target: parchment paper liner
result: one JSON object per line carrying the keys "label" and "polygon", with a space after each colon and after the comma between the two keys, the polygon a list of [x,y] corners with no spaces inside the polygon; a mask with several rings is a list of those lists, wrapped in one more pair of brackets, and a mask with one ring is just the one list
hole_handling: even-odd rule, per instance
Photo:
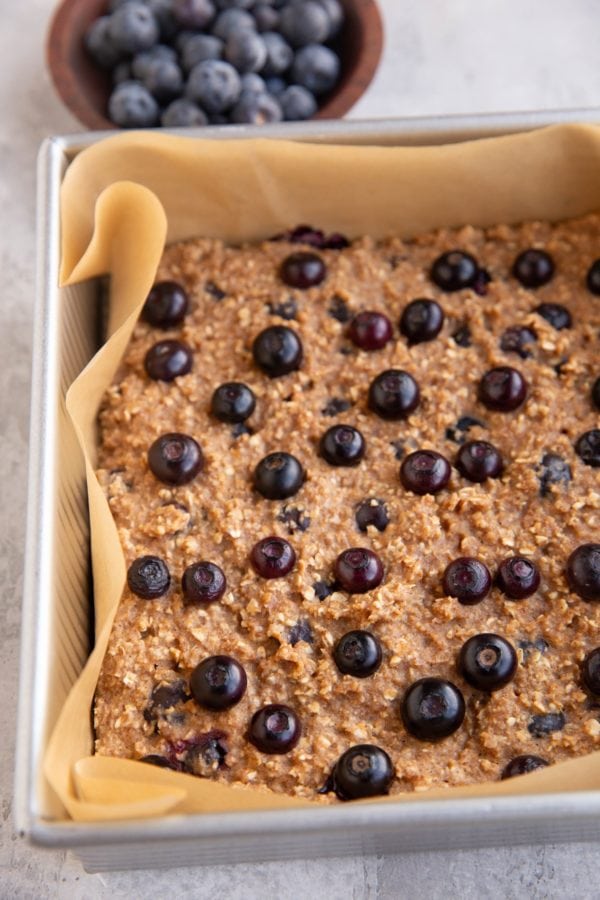
{"label": "parchment paper liner", "polygon": [[[105,140],[80,153],[67,171],[62,190],[62,284],[69,284],[106,273],[111,274],[110,338],[67,392],[67,406],[85,454],[91,522],[97,644],[64,706],[44,759],[44,773],[72,819],[91,821],[149,817],[172,813],[291,808],[311,804],[258,788],[237,788],[131,761],[94,756],[89,710],[125,577],[125,565],[111,513],[94,474],[97,407],[112,379],[157,269],[164,243],[199,235],[234,242],[263,239],[303,221],[353,236],[414,235],[437,227],[518,222],[527,219],[563,219],[600,209],[600,128],[567,125],[520,135],[432,148],[388,148],[311,145],[279,141],[203,141],[150,134],[122,134]],[[512,780],[382,798],[377,802],[394,803],[437,799],[600,789],[600,752]]]}

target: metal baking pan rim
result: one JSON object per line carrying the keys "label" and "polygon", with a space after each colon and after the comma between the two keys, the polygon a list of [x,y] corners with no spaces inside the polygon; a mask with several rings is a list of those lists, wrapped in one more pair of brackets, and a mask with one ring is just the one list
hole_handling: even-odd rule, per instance
{"label": "metal baking pan rim", "polygon": [[[300,835],[338,827],[349,831],[365,827],[386,829],[432,822],[462,822],[465,826],[513,820],[543,822],[549,815],[581,823],[599,818],[600,791],[489,798],[426,800],[406,803],[317,808],[306,810],[266,811],[259,816],[239,813],[168,816],[153,820],[101,823],[80,823],[42,818],[36,809],[36,763],[41,757],[41,737],[36,719],[41,707],[34,693],[41,674],[36,664],[36,650],[44,648],[44,624],[49,613],[40,581],[52,563],[49,545],[43,540],[54,510],[48,506],[54,496],[52,439],[57,428],[56,391],[58,380],[55,324],[52,313],[56,310],[59,224],[58,205],[60,182],[66,166],[81,150],[112,133],[90,133],[48,138],[41,147],[38,174],[38,315],[34,338],[34,369],[32,385],[26,577],[22,636],[17,753],[16,819],[18,829],[29,834],[31,841],[44,846],[89,846],[158,836],[201,838],[210,835],[241,835],[284,831]],[[519,132],[554,124],[600,123],[600,108],[459,116],[443,116],[266,126],[260,135],[271,138],[401,144],[438,143]],[[241,127],[170,131],[192,137],[247,138],[257,136],[255,129]]]}
{"label": "metal baking pan rim", "polygon": [[48,847],[85,846],[140,840],[211,838],[275,834],[285,829],[300,834],[341,829],[349,835],[375,825],[384,832],[404,824],[416,827],[443,822],[447,828],[457,824],[483,825],[492,820],[497,824],[503,821],[510,823],[517,815],[522,825],[546,821],[550,815],[566,823],[570,820],[597,820],[600,813],[600,791],[586,792],[580,791],[561,794],[523,795],[509,797],[426,800],[392,804],[349,805],[288,810],[261,811],[260,816],[254,811],[223,813],[172,815],[157,818],[98,823],[68,822],[46,823],[40,820],[29,832],[34,843]]}
{"label": "metal baking pan rim", "polygon": [[[462,141],[526,131],[557,124],[600,124],[600,106],[543,110],[503,111],[491,113],[447,114],[393,118],[329,120],[262,125],[258,134],[255,126],[239,125],[214,126],[195,128],[153,129],[154,133],[215,140],[231,140],[265,138],[316,141],[359,143],[362,138],[375,145],[380,141],[397,144],[399,137],[403,144],[418,145],[422,142],[427,145]],[[65,155],[69,161],[85,148],[99,141],[117,135],[116,131],[104,131],[68,134],[49,138]]]}

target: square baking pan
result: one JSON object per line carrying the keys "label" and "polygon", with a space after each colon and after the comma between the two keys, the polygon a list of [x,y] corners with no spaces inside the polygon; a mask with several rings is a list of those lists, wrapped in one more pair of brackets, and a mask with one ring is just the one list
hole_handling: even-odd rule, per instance
{"label": "square baking pan", "polygon": [[[41,765],[47,742],[63,702],[85,663],[93,637],[93,588],[90,569],[89,529],[84,466],[64,404],[66,389],[94,355],[101,342],[105,285],[101,278],[59,290],[59,191],[65,171],[78,152],[107,136],[105,132],[47,139],[40,150],[38,178],[38,280],[32,378],[28,518],[23,615],[20,696],[17,742],[16,826],[33,844],[74,850],[88,871],[228,863],[310,857],[572,841],[600,841],[600,791],[505,797],[361,805],[343,804],[312,809],[196,815],[172,815],[152,820],[96,823],[72,823],[44,781]],[[572,122],[600,123],[600,109],[394,120],[305,123],[263,127],[259,136],[329,143],[424,146],[527,131],[545,125]],[[256,128],[231,127],[172,131],[196,138],[241,140],[258,136]],[[66,454],[79,465],[60,466]]]}

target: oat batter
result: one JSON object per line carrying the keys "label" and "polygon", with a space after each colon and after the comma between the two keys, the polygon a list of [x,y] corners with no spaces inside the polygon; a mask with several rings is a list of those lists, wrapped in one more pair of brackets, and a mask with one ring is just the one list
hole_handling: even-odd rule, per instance
{"label": "oat batter", "polygon": [[[189,311],[180,325],[164,330],[139,321],[117,379],[107,393],[100,416],[102,437],[98,474],[117,524],[128,566],[148,554],[162,559],[171,580],[162,595],[148,600],[125,588],[97,689],[95,716],[97,753],[140,759],[233,783],[255,784],[313,799],[357,796],[339,771],[337,788],[330,776],[340,756],[356,745],[374,745],[386,752],[374,761],[392,770],[371,774],[377,791],[395,793],[497,779],[515,756],[537,756],[550,763],[600,749],[600,687],[595,694],[592,656],[586,685],[581,663],[600,645],[600,604],[569,588],[564,571],[575,548],[600,541],[600,432],[592,390],[599,377],[600,300],[585,277],[599,254],[600,217],[590,216],[568,223],[440,231],[409,242],[361,238],[345,249],[338,235],[330,243],[299,233],[318,247],[282,240],[238,248],[202,238],[167,247],[156,280],[178,282],[189,295]],[[492,691],[473,688],[456,660],[467,639],[492,632],[515,648],[517,665],[505,686]],[[442,708],[441,723],[454,717],[451,733],[416,737],[406,692],[414,682],[430,677],[450,682],[465,710]],[[174,432],[193,437],[200,447],[204,466],[183,485],[165,484],[150,468],[147,451],[160,436]],[[215,654],[233,658],[232,706],[216,709],[201,705],[202,691],[215,692],[195,667]],[[481,562],[493,580],[479,599],[447,596],[449,563],[466,556]],[[376,376],[391,369],[406,371],[405,418],[384,418],[369,390]],[[227,579],[224,592],[208,604],[180,585],[185,569],[203,560],[218,566]],[[384,572],[354,594],[337,557],[351,547],[373,551]],[[541,582],[523,599],[511,599],[498,571],[503,560],[524,556]],[[271,535],[286,539],[296,555],[283,577],[263,577],[260,566],[280,563],[252,548]],[[222,422],[215,389],[229,381],[246,385],[237,422]],[[512,367],[523,379],[490,386],[512,394],[504,408],[493,408],[481,379],[495,367]],[[289,373],[268,372],[275,344],[255,339],[271,325],[292,329],[278,343]],[[416,493],[421,449],[444,457],[425,477],[442,478],[428,493]],[[282,474],[267,463],[256,477],[255,468],[269,453],[291,453],[301,465]],[[374,637],[351,644],[345,663],[359,674],[343,674],[342,636],[358,630]],[[451,257],[432,280],[431,267],[441,254],[458,249],[474,257]],[[280,476],[294,492],[285,499],[269,499],[254,484],[277,493]],[[351,426],[362,435],[362,455],[351,428],[333,434],[333,452],[322,436],[337,425]],[[537,247],[549,254],[522,259],[519,280],[511,271],[520,252]],[[487,441],[496,451],[481,458],[464,446],[469,441]],[[384,313],[393,333],[382,319],[352,320],[361,310]],[[330,453],[355,453],[350,465],[331,464]],[[293,717],[277,711],[256,716],[270,703],[287,707]],[[183,342],[150,353],[152,346],[164,340]],[[411,301],[425,298],[436,304],[406,308]],[[453,277],[469,285],[451,291]],[[299,251],[319,258],[291,259]]]}

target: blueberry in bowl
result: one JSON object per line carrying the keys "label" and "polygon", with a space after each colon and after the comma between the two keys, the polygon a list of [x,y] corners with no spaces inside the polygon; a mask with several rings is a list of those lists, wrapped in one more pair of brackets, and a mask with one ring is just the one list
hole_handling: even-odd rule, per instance
{"label": "blueberry in bowl", "polygon": [[[159,4],[148,0],[130,0],[120,5],[101,0],[63,0],[53,19],[47,41],[47,63],[56,88],[66,105],[83,124],[93,129],[203,126],[209,124],[255,124],[341,117],[355,104],[373,78],[382,52],[383,34],[381,17],[375,0],[314,0],[277,6],[254,0],[237,7],[221,7],[212,0],[165,0]],[[242,81],[247,74],[257,74],[263,82],[261,93],[245,92]],[[222,107],[211,114],[205,103]],[[194,71],[201,65],[202,76]]]}

